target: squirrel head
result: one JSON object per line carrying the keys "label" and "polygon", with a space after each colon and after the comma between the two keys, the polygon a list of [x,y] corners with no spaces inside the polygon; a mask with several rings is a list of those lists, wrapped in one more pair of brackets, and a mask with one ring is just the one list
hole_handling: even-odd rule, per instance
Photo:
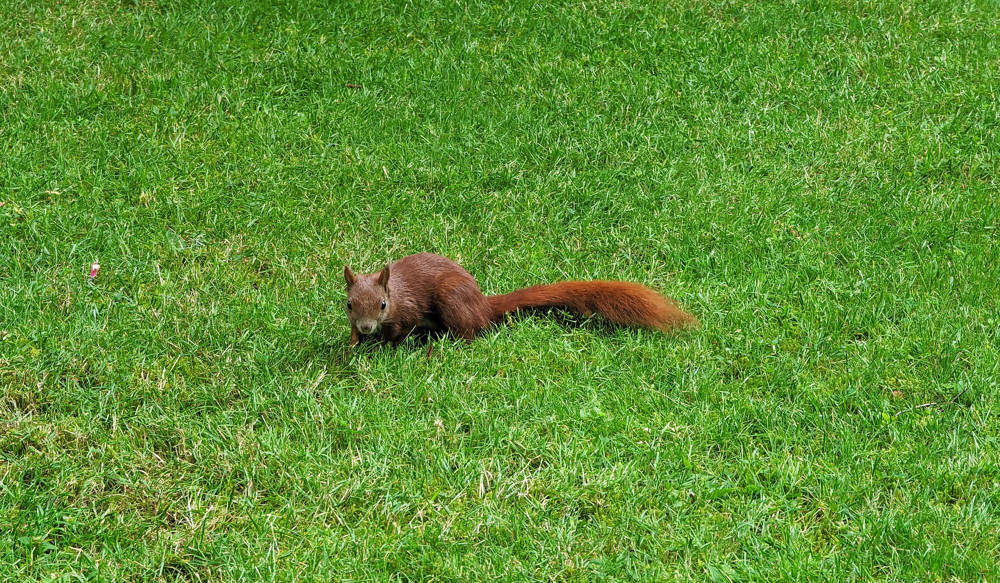
{"label": "squirrel head", "polygon": [[389,283],[390,273],[388,265],[377,273],[369,275],[355,275],[348,266],[344,267],[344,275],[347,286],[347,300],[345,309],[350,321],[361,334],[368,335],[378,330],[382,323],[386,321],[391,310],[391,300],[389,294]]}

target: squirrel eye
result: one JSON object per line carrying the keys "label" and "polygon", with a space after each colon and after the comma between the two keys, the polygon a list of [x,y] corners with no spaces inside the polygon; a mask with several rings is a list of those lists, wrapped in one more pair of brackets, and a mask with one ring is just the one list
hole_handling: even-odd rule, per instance
{"label": "squirrel eye", "polygon": [[348,300],[346,306],[348,310],[352,310],[352,303],[349,301]]}
{"label": "squirrel eye", "polygon": [[383,300],[381,304],[381,309],[384,310],[385,310],[387,305],[385,300]]}

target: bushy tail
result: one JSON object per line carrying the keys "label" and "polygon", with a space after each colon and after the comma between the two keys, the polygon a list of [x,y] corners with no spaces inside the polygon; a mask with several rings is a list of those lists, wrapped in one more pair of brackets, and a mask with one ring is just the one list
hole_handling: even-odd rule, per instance
{"label": "bushy tail", "polygon": [[613,281],[573,281],[527,287],[507,294],[487,297],[494,312],[494,321],[507,313],[521,309],[555,307],[568,309],[585,316],[597,313],[614,324],[652,328],[664,331],[699,325],[696,318],[678,307],[671,301],[650,288],[637,283]]}

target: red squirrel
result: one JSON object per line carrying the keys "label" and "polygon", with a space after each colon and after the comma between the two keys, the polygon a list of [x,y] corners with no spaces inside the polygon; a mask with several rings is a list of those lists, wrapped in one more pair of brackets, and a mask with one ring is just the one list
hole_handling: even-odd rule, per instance
{"label": "red squirrel", "polygon": [[354,346],[364,337],[384,340],[396,345],[412,332],[422,330],[442,330],[469,342],[480,331],[507,314],[521,309],[555,307],[564,308],[585,316],[597,313],[614,324],[643,327],[666,331],[699,325],[697,319],[654,290],[637,283],[614,281],[573,281],[531,286],[503,295],[484,296],[474,278],[465,269],[446,257],[427,253],[403,257],[371,275],[355,275],[347,265],[343,270],[348,292],[346,310],[351,326],[350,345]]}

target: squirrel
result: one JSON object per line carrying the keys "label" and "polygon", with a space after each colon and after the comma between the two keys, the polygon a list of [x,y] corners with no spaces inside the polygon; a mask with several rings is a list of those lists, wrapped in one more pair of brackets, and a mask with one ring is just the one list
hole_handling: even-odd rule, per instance
{"label": "squirrel", "polygon": [[401,258],[371,275],[355,275],[348,266],[343,267],[347,288],[346,312],[351,323],[350,346],[356,345],[363,337],[383,340],[397,346],[411,332],[423,330],[445,331],[470,343],[476,334],[508,313],[523,309],[553,307],[564,308],[585,316],[597,313],[614,324],[650,328],[665,332],[699,325],[697,318],[681,309],[671,300],[642,284],[619,281],[572,281],[531,286],[506,294],[485,297],[471,274],[455,262],[445,257],[428,253],[420,253]]}

